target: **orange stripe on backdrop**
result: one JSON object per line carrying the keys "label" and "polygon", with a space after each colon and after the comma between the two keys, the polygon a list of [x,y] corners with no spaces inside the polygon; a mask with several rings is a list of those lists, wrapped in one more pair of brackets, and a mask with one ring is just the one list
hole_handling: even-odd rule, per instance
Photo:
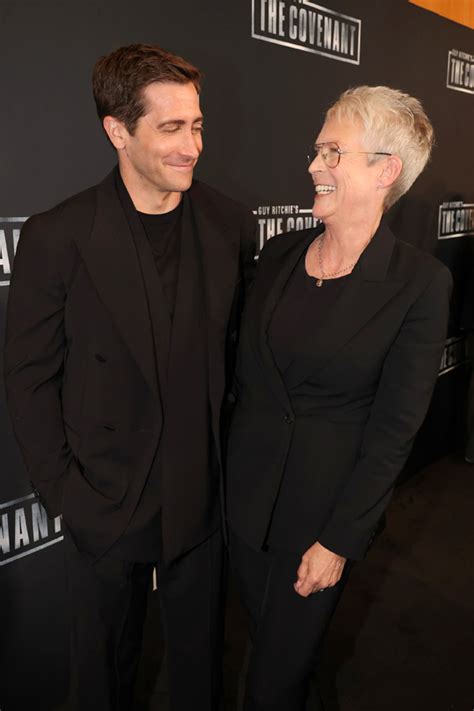
{"label": "orange stripe on backdrop", "polygon": [[474,0],[409,0],[410,3],[431,11],[446,18],[464,25],[474,30]]}

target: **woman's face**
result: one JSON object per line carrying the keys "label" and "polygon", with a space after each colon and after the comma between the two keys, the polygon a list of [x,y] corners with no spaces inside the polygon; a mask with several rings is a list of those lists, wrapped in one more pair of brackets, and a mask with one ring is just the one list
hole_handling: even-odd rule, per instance
{"label": "woman's face", "polygon": [[380,190],[379,177],[383,169],[383,159],[368,166],[368,155],[364,154],[367,150],[362,141],[362,128],[359,124],[343,120],[328,120],[323,126],[315,142],[317,144],[334,142],[344,151],[349,151],[341,155],[338,165],[333,168],[327,167],[321,155],[317,155],[309,167],[315,188],[315,196],[312,214],[327,224],[334,220],[346,220],[369,219],[383,210],[383,191]]}

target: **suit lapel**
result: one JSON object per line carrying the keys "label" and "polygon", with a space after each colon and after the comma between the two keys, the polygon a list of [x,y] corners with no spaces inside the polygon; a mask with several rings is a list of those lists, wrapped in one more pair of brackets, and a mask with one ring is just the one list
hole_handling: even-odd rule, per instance
{"label": "suit lapel", "polygon": [[261,356],[262,372],[272,390],[285,411],[291,411],[291,406],[287,391],[275,362],[268,338],[268,328],[275,309],[286,285],[302,254],[322,230],[319,226],[316,230],[308,230],[294,246],[276,259],[268,260],[266,267],[266,277],[262,285],[265,290],[263,296],[262,310],[255,320],[256,330],[256,340],[257,350]]}
{"label": "suit lapel", "polygon": [[[232,301],[238,268],[239,244],[236,226],[227,222],[225,213],[218,213],[217,206],[202,189],[197,181],[188,192],[192,215],[199,241],[205,282],[207,314],[211,324],[218,327],[222,336],[227,324],[227,315]],[[236,236],[233,241],[229,236],[234,230]]]}
{"label": "suit lapel", "polygon": [[[211,199],[203,190],[198,182],[194,182],[188,193],[192,217],[197,235],[201,258],[203,278],[206,314],[209,370],[209,391],[215,436],[218,436],[217,428],[220,414],[221,400],[225,385],[224,354],[227,325],[238,273],[239,255],[239,241],[236,226],[229,223],[224,212],[219,211],[219,204]],[[235,238],[230,237],[235,232]]]}
{"label": "suit lapel", "polygon": [[97,208],[90,238],[87,243],[77,243],[87,269],[102,301],[108,310],[123,339],[153,392],[158,395],[158,387],[153,337],[146,293],[135,244],[125,215],[119,200],[115,185],[114,171],[97,187]]}
{"label": "suit lapel", "polygon": [[303,381],[306,376],[324,367],[350,339],[354,337],[398,292],[404,284],[400,281],[388,278],[387,274],[395,239],[388,227],[382,222],[367,248],[361,256],[337,301],[322,322],[318,331],[318,341],[316,354],[308,364],[309,372],[301,371],[299,381]]}
{"label": "suit lapel", "polygon": [[[388,227],[382,222],[369,245],[363,253],[335,304],[321,323],[317,333],[318,343],[313,356],[301,360],[301,367],[291,379],[291,387],[305,380],[307,376],[325,366],[347,342],[370,321],[385,304],[399,292],[404,282],[388,279],[387,274],[395,239]],[[261,355],[263,370],[270,386],[278,400],[286,410],[291,407],[287,389],[276,366],[268,340],[268,329],[271,318],[287,282],[304,251],[322,230],[310,231],[290,250],[276,258],[267,262],[265,266],[266,277],[261,286],[270,285],[265,294],[261,313],[257,320],[258,325],[257,338],[258,350]]]}

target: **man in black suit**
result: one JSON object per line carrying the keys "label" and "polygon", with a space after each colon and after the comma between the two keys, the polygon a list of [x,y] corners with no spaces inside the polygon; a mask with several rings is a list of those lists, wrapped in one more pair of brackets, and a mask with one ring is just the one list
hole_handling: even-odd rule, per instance
{"label": "man in black suit", "polygon": [[15,430],[34,489],[51,517],[62,513],[67,535],[66,555],[72,634],[71,684],[67,709],[108,711],[132,709],[133,687],[139,655],[147,592],[155,563],[167,646],[171,709],[211,711],[219,706],[221,635],[220,613],[222,572],[220,415],[244,291],[253,269],[254,225],[251,213],[192,177],[202,146],[202,114],[199,106],[200,72],[186,61],[155,46],[131,45],[98,60],[93,73],[94,98],[107,136],[117,152],[118,166],[104,181],[25,223],[17,253],[9,300],[5,355],[7,397]]}

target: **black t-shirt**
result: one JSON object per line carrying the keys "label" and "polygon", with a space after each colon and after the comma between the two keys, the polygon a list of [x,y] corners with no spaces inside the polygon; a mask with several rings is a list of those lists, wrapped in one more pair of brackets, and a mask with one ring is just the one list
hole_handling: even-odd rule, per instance
{"label": "black t-shirt", "polygon": [[179,205],[169,212],[160,214],[148,214],[137,212],[140,218],[151,246],[156,266],[162,282],[166,304],[172,320],[174,314],[177,289],[180,254],[180,243],[182,208],[182,200]]}
{"label": "black t-shirt", "polygon": [[304,252],[293,271],[279,300],[271,320],[268,333],[270,346],[277,366],[284,380],[287,372],[294,367],[298,367],[298,360],[307,350],[307,342],[310,337],[312,344],[312,348],[317,350],[317,338],[314,337],[323,321],[329,313],[350,278],[351,274],[342,277],[325,280],[320,288],[316,284],[316,279],[306,273],[305,262],[306,252]]}

